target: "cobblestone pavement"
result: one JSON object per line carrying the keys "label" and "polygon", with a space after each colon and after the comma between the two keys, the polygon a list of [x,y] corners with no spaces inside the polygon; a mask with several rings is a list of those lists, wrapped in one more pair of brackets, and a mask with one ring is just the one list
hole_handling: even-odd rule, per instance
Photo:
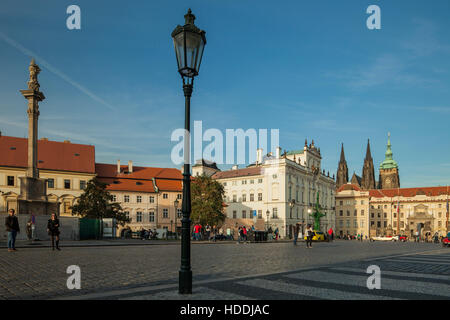
{"label": "cobblestone pavement", "polygon": [[[315,243],[313,249],[307,249],[302,242],[296,247],[289,243],[240,244],[196,244],[192,246],[192,267],[194,278],[194,295],[187,297],[176,294],[180,258],[180,245],[100,247],[67,247],[60,251],[52,251],[48,248],[23,248],[16,252],[0,251],[0,299],[52,299],[56,298],[97,299],[290,299],[380,299],[384,297],[449,299],[450,251],[435,244],[421,243],[375,243],[351,241],[337,241],[332,243]],[[372,264],[379,265],[382,271],[382,290],[368,290],[365,285],[367,279],[366,268]],[[81,267],[81,290],[69,290],[66,286],[67,277],[66,270],[71,264]]]}

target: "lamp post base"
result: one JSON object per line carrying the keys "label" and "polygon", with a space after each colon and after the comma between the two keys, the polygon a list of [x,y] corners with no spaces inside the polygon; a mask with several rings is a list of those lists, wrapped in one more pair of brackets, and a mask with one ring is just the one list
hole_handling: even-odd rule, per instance
{"label": "lamp post base", "polygon": [[179,294],[192,294],[192,271],[179,271]]}

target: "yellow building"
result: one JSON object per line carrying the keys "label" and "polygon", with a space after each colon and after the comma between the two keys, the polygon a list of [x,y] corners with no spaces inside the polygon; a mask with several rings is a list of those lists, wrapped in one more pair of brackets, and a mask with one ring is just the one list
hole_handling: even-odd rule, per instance
{"label": "yellow building", "polygon": [[448,204],[450,192],[448,187],[435,187],[362,190],[355,184],[347,183],[338,189],[336,195],[336,225],[337,235],[356,235],[361,233],[365,236],[399,235],[398,234],[414,237],[418,231],[418,225],[422,224],[420,231],[422,237],[428,234],[445,235],[449,229],[448,223],[449,219],[449,211]]}
{"label": "yellow building", "polygon": [[[95,147],[90,145],[73,144],[69,141],[59,142],[53,141],[43,138],[38,141],[38,167],[40,178],[47,179],[46,192],[49,201],[59,203],[59,214],[62,216],[71,216],[71,212],[70,208],[78,197],[82,194],[87,182],[95,176]],[[0,213],[6,214],[11,207],[17,211],[17,201],[20,194],[20,177],[25,177],[27,168],[27,149],[28,142],[26,138],[22,138],[6,136],[0,136]]]}
{"label": "yellow building", "polygon": [[167,168],[143,167],[133,166],[133,162],[129,161],[128,165],[121,165],[119,160],[117,165],[109,164],[96,164],[96,170],[99,180],[108,184],[107,189],[113,197],[114,201],[118,202],[131,220],[131,222],[124,227],[118,228],[118,235],[120,235],[122,230],[127,227],[134,231],[138,231],[142,229],[163,229],[174,232],[178,230],[180,233],[182,215],[181,211],[182,193],[182,175],[179,169]]}

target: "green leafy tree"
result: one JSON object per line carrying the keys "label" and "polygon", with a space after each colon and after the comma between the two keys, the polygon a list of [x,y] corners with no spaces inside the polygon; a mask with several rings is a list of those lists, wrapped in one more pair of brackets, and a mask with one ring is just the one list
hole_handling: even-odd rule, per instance
{"label": "green leafy tree", "polygon": [[196,176],[191,183],[191,218],[194,224],[199,223],[202,225],[220,225],[225,220],[226,216],[223,211],[224,194],[225,194],[224,188],[222,184],[205,175],[200,176]]}
{"label": "green leafy tree", "polygon": [[77,203],[72,208],[72,215],[78,215],[82,217],[99,219],[108,218],[112,218],[116,219],[117,223],[123,226],[128,222],[130,222],[119,203],[113,201],[113,197],[106,189],[107,184],[99,181],[96,177],[88,182],[83,194],[80,197]]}

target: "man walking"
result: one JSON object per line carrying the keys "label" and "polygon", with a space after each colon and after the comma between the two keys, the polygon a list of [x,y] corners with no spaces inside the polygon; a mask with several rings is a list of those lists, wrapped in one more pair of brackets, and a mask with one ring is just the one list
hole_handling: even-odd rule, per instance
{"label": "man walking", "polygon": [[20,230],[19,223],[17,218],[15,215],[15,211],[14,209],[10,209],[9,211],[9,215],[10,216],[6,217],[5,222],[6,230],[8,234],[8,252],[12,252],[17,251],[15,248],[15,242],[17,234]]}
{"label": "man walking", "polygon": [[294,236],[293,243],[295,247],[297,244],[298,235],[299,231],[299,227],[297,223],[294,227]]}
{"label": "man walking", "polygon": [[307,239],[306,242],[307,248],[312,248],[312,244],[313,232],[311,225],[307,225],[306,235]]}

